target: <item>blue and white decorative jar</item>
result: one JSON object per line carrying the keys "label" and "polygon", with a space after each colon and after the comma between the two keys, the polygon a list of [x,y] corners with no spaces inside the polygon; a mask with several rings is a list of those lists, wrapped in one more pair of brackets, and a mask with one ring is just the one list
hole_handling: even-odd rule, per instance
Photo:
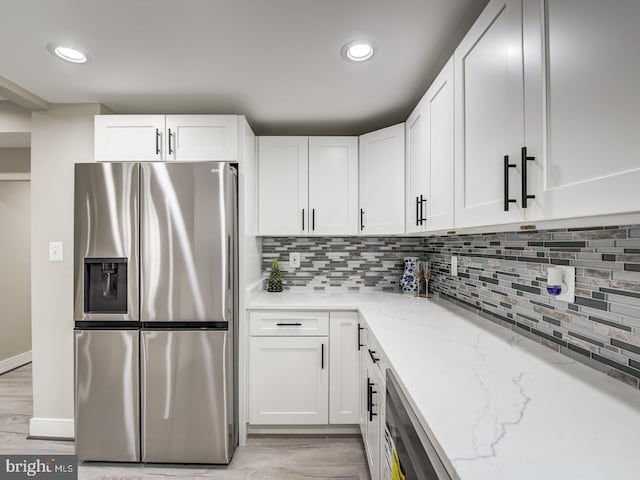
{"label": "blue and white decorative jar", "polygon": [[404,257],[404,271],[400,281],[400,285],[402,289],[403,293],[413,293],[413,294],[417,293],[418,287],[417,275],[418,261],[417,257]]}

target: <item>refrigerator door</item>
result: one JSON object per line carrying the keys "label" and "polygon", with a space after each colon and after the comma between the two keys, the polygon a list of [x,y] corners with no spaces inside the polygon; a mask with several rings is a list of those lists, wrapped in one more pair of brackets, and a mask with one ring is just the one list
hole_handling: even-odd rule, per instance
{"label": "refrigerator door", "polygon": [[140,460],[140,413],[139,390],[139,330],[75,330],[76,393],[75,404],[76,453],[80,461],[102,461],[135,462]]}
{"label": "refrigerator door", "polygon": [[228,330],[142,330],[141,339],[142,462],[228,464],[235,447],[234,437],[232,389],[231,339]]}
{"label": "refrigerator door", "polygon": [[139,166],[135,163],[93,163],[75,165],[75,172],[74,305],[74,317],[76,321],[136,321],[138,317],[138,252]]}
{"label": "refrigerator door", "polygon": [[196,163],[146,163],[141,166],[141,322],[229,322],[233,311],[233,262],[236,236],[233,226],[237,208],[235,189],[235,176],[229,164],[217,162]]}

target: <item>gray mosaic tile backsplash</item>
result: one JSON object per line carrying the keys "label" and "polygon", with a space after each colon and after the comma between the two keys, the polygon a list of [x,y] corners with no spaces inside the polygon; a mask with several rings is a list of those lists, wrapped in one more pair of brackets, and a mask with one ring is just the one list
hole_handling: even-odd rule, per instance
{"label": "gray mosaic tile backsplash", "polygon": [[[275,255],[282,261],[283,284],[285,288],[360,290],[369,288],[400,292],[399,281],[405,256],[416,256],[427,259],[431,266],[430,290],[489,319],[637,388],[640,381],[640,224],[636,226],[459,235],[444,237],[392,237],[388,238],[350,237],[322,238],[315,237],[263,238],[263,269],[266,276]],[[570,265],[576,267],[576,300],[572,305],[546,295],[546,270],[553,265]],[[288,272],[288,252],[300,252],[301,268]],[[458,255],[458,278],[449,275],[451,255]]]}
{"label": "gray mosaic tile backsplash", "polygon": [[[369,237],[264,237],[262,247],[263,272],[268,275],[273,257],[278,257],[281,263],[282,278],[284,289],[295,288],[304,288],[318,290],[358,290],[371,288],[388,291],[400,291],[399,282],[403,269],[403,257],[414,255],[422,249],[424,238],[409,238],[391,237],[387,238]],[[288,268],[289,252],[300,252],[301,266],[290,272]]]}

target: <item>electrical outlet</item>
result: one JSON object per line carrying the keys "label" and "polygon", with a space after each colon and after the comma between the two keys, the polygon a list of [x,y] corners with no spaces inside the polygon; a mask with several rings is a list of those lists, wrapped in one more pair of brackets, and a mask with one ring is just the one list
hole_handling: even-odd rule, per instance
{"label": "electrical outlet", "polygon": [[63,242],[49,242],[49,262],[63,262]]}
{"label": "electrical outlet", "polygon": [[451,263],[450,274],[453,276],[458,276],[458,257],[456,256],[451,256]]}
{"label": "electrical outlet", "polygon": [[289,266],[292,268],[299,268],[300,266],[300,253],[295,252],[291,252],[289,255]]}

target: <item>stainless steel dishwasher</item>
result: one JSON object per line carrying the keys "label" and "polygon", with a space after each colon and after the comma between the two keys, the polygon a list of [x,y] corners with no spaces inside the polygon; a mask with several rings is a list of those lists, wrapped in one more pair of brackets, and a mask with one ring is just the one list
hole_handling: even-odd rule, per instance
{"label": "stainless steel dishwasher", "polygon": [[[409,480],[452,480],[420,422],[401,389],[398,380],[391,371],[387,369],[386,387],[385,430],[383,462],[383,479],[402,478]],[[394,468],[397,476],[392,475]]]}

